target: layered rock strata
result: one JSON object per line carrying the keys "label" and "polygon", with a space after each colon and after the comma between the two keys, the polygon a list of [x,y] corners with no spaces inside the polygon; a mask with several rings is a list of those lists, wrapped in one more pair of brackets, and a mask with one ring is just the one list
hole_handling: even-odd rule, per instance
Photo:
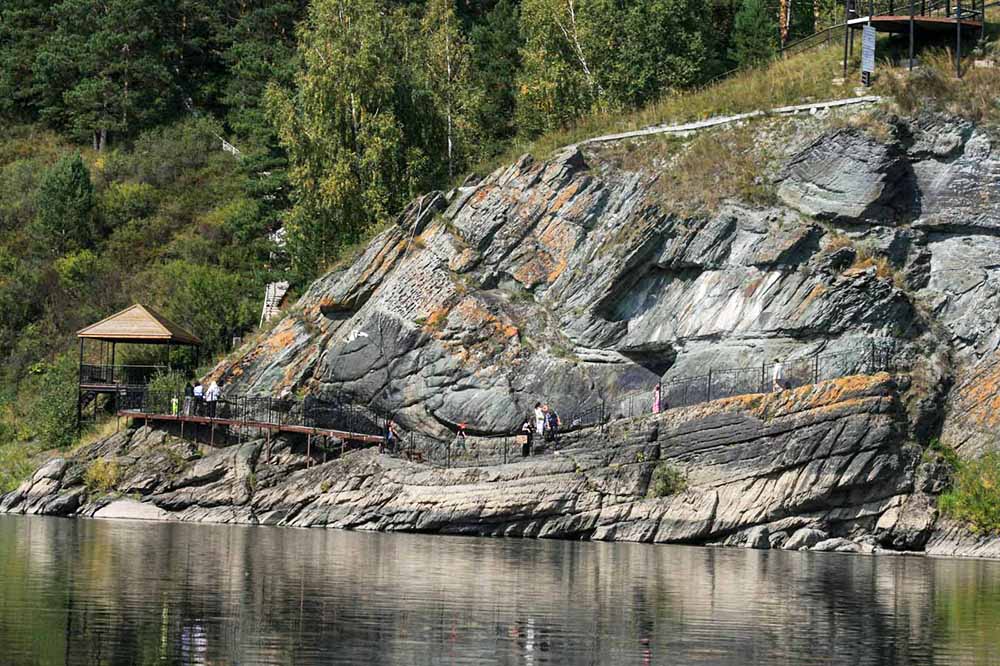
{"label": "layered rock strata", "polygon": [[[906,443],[906,416],[894,380],[886,374],[873,377],[857,376],[781,393],[750,395],[613,423],[606,428],[570,433],[551,451],[509,464],[446,469],[394,458],[371,449],[309,466],[299,447],[283,446],[268,451],[260,440],[224,449],[202,449],[147,427],[126,431],[99,443],[72,459],[52,462],[0,502],[0,509],[8,512],[401,531],[673,543],[720,543],[769,548],[771,535],[786,535],[778,547],[856,550],[923,548],[932,531],[933,519],[916,531],[906,512],[913,495],[918,452]],[[87,469],[98,459],[111,461],[117,481],[109,494],[87,486]],[[657,497],[656,469],[668,468],[684,480],[669,496]]]}

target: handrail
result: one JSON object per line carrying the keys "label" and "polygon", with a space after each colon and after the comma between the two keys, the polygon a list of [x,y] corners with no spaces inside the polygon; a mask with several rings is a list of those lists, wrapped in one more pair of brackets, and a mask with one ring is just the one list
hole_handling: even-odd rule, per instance
{"label": "handrail", "polygon": [[[782,361],[784,388],[793,388],[856,374],[872,374],[882,371],[894,371],[904,366],[894,339],[878,339],[858,348]],[[660,408],[686,407],[719,399],[768,392],[773,389],[774,364],[764,361],[759,365],[720,369],[710,368],[707,373],[661,381]],[[613,400],[603,400],[579,410],[564,422],[563,431],[603,425],[611,420],[629,418],[653,412],[654,385],[621,394]]]}
{"label": "handrail", "polygon": [[81,385],[90,384],[134,386],[145,386],[157,373],[169,370],[168,365],[92,364],[82,363],[79,367],[79,381]]}

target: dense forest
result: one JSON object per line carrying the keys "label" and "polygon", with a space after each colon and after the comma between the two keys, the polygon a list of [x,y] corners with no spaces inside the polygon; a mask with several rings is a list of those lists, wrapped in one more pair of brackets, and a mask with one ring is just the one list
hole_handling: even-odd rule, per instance
{"label": "dense forest", "polygon": [[[839,5],[832,0],[374,0],[7,0],[0,10],[0,219],[0,352],[6,360],[0,375],[0,443],[25,441],[39,448],[71,444],[75,414],[74,330],[135,301],[149,304],[201,334],[210,355],[226,352],[232,338],[256,327],[265,284],[283,278],[299,288],[399,211],[413,195],[451,184],[532,139],[594,113],[622,113],[769,59],[785,44],[834,19]],[[279,247],[273,239],[280,228],[286,240]]]}

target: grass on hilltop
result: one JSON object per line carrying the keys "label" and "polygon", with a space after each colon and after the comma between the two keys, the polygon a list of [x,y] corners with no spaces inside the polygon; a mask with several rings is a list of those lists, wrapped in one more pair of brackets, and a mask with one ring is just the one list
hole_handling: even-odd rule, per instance
{"label": "grass on hilltop", "polygon": [[[856,48],[846,81],[843,80],[843,46],[835,42],[830,45],[774,61],[767,66],[745,70],[696,90],[674,91],[642,109],[626,113],[619,109],[606,109],[586,115],[571,125],[533,139],[516,141],[501,155],[480,165],[476,172],[487,173],[500,166],[513,162],[527,152],[540,159],[546,159],[562,148],[596,136],[632,131],[663,124],[676,124],[785,106],[818,102],[854,96],[859,83],[860,48]],[[871,87],[866,93],[894,98],[900,111],[908,113],[927,108],[943,111],[991,125],[1000,123],[1000,107],[997,102],[997,92],[1000,88],[1000,69],[978,69],[973,67],[974,57],[965,57],[963,79],[955,78],[952,51],[948,49],[927,49],[917,54],[922,65],[910,75],[901,41],[882,36],[878,47],[887,57],[880,62]],[[1000,60],[1000,43],[996,34],[988,33],[980,50]]]}

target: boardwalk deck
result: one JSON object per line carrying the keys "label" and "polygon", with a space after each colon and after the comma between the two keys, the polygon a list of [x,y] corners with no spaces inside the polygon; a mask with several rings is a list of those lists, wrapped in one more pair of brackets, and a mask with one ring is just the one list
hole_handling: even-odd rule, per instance
{"label": "boardwalk deck", "polygon": [[267,430],[271,432],[285,432],[338,439],[342,441],[357,442],[367,444],[379,444],[385,440],[382,436],[336,429],[320,428],[301,425],[275,423],[263,421],[255,421],[188,415],[156,414],[130,410],[120,410],[116,413],[119,417],[150,421],[174,422],[213,426],[229,426],[241,428]]}

